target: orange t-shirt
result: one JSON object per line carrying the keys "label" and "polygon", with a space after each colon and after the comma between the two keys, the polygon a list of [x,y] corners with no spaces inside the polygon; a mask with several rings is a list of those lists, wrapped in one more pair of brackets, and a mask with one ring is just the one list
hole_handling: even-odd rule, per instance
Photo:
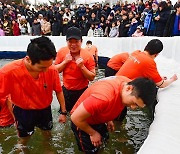
{"label": "orange t-shirt", "polygon": [[[83,74],[81,70],[77,65],[75,61],[71,60],[66,66],[63,71],[63,83],[65,87],[69,90],[79,90],[84,88],[88,86],[89,81]],[[89,54],[85,49],[81,49],[80,54],[80,56],[83,60],[83,62],[86,68],[91,71],[91,70],[95,69],[95,63],[92,55]],[[55,59],[55,64],[59,64],[59,63],[63,62],[67,54],[71,52],[70,51],[68,47],[63,47],[57,52],[56,61]]]}
{"label": "orange t-shirt", "polygon": [[51,104],[53,96],[53,90],[57,92],[61,92],[62,88],[60,82],[59,74],[55,67],[53,65],[49,67],[47,71],[45,72],[41,72],[38,79],[34,79],[30,74],[27,69],[24,63],[24,59],[19,59],[21,60],[16,60],[6,65],[0,69],[0,84],[1,82],[0,91],[0,98],[2,98],[10,94],[11,95],[11,99],[14,104],[23,109],[42,109],[47,107]]}
{"label": "orange t-shirt", "polygon": [[151,79],[156,83],[161,81],[162,79],[159,73],[158,72],[156,64],[154,60],[155,59],[153,59],[145,54],[145,53],[138,50],[138,51],[133,52],[122,66],[118,72],[115,74],[118,76],[125,76],[131,79],[134,79],[140,77],[147,77]]}
{"label": "orange t-shirt", "polygon": [[96,54],[97,56],[98,51],[96,46],[92,45],[91,47],[87,47],[87,45],[85,48],[90,54],[95,56]]}
{"label": "orange t-shirt", "polygon": [[129,53],[125,52],[123,53],[121,53],[114,56],[108,61],[107,66],[117,71],[118,71],[128,58],[129,57]]}
{"label": "orange t-shirt", "polygon": [[127,78],[122,76],[120,77],[115,76],[111,76],[98,81],[91,85],[80,97],[76,103],[71,111],[72,114],[82,102],[85,108],[91,115],[86,121],[90,124],[97,124],[104,123],[110,121],[114,119],[120,114],[124,107],[122,103],[121,94],[124,83],[129,81],[131,80]]}
{"label": "orange t-shirt", "polygon": [[6,103],[6,98],[2,99],[0,101],[0,127],[3,127],[8,126],[14,123],[14,119],[8,108],[7,104]]}

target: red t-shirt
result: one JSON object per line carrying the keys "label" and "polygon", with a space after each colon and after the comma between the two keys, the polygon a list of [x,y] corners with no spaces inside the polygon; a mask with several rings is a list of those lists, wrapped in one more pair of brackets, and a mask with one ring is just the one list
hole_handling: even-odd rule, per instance
{"label": "red t-shirt", "polygon": [[114,56],[108,61],[107,66],[117,71],[118,71],[128,58],[129,57],[129,53],[125,52],[123,53],[121,53]]}
{"label": "red t-shirt", "polygon": [[6,103],[6,98],[2,99],[0,101],[0,125],[1,127],[8,126],[14,123],[14,120],[12,114],[10,112]]}
{"label": "red t-shirt", "polygon": [[62,90],[60,82],[59,74],[55,67],[53,65],[49,67],[47,71],[45,72],[40,72],[39,77],[38,79],[34,79],[30,74],[27,69],[24,63],[24,59],[19,59],[21,60],[16,60],[6,65],[2,68],[0,70],[0,84],[1,82],[0,91],[0,98],[2,98],[10,94],[11,95],[11,99],[13,103],[21,108],[26,109],[42,109],[47,107],[51,104],[53,96],[53,90],[57,92],[61,92]]}
{"label": "red t-shirt", "polygon": [[105,123],[109,121],[113,120],[120,114],[124,107],[121,96],[122,89],[125,82],[131,81],[127,78],[122,76],[110,76],[112,77],[103,78],[105,79],[96,82],[89,87],[80,97],[74,106],[71,112],[72,114],[82,102],[85,108],[91,115],[86,121],[90,124],[96,124]]}
{"label": "red t-shirt", "polygon": [[129,78],[130,79],[134,79],[140,77],[147,77],[151,79],[156,83],[160,82],[162,79],[157,69],[156,63],[155,63],[154,59],[153,59],[145,54],[145,53],[138,50],[138,51],[133,52],[122,66],[120,69],[116,74],[118,76],[125,76]]}
{"label": "red t-shirt", "polygon": [[[81,70],[77,65],[75,61],[71,60],[66,66],[63,71],[63,83],[65,87],[69,90],[79,90],[84,88],[88,86],[89,81],[83,74]],[[91,71],[91,70],[95,69],[95,63],[92,55],[89,54],[85,49],[81,49],[80,54],[80,56],[83,60],[83,62],[86,68]],[[59,63],[63,62],[67,54],[71,52],[70,51],[68,47],[63,47],[57,52],[56,61],[55,59],[55,64],[59,64]]]}

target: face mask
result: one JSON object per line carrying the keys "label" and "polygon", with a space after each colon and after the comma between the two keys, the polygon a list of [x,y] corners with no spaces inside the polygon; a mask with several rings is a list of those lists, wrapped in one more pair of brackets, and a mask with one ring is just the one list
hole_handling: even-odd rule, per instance
{"label": "face mask", "polygon": [[156,8],[152,8],[153,11],[156,11],[158,9]]}

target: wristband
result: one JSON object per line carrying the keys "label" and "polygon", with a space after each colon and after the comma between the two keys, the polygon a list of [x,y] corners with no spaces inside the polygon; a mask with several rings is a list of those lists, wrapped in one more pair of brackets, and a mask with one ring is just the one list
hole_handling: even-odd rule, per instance
{"label": "wristband", "polygon": [[59,110],[58,112],[63,115],[67,115],[67,111],[63,111],[65,112]]}

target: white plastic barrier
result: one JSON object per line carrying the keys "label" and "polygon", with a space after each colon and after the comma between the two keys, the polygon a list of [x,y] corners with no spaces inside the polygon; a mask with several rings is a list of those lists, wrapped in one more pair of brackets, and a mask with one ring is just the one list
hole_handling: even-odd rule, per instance
{"label": "white plastic barrier", "polygon": [[[179,121],[180,113],[180,80],[178,80],[166,89],[160,90],[159,95],[159,102],[156,108],[156,112],[154,121],[150,127],[149,134],[147,138],[137,154],[180,154],[180,147],[179,149],[180,141],[180,119]],[[99,51],[99,56],[103,56],[110,57],[121,52],[126,51],[131,52],[138,49],[143,50],[148,41],[154,38],[154,37],[127,38],[93,38],[83,37],[83,45],[84,47],[87,40],[92,40],[93,44],[97,46]],[[158,69],[163,77],[164,76],[171,77],[175,73],[180,77],[180,51],[179,53],[180,47],[180,37],[174,37],[170,38],[158,38],[164,43],[164,48],[160,55],[156,59]],[[11,37],[0,37],[0,51],[26,51],[27,46],[30,41],[30,39],[35,37],[22,36],[16,37]],[[65,37],[50,37],[54,43],[57,49],[66,45]]]}
{"label": "white plastic barrier", "polygon": [[[179,121],[180,113],[180,79],[179,80],[178,80],[168,87],[164,89],[160,89],[159,93],[158,91],[159,102],[156,107],[155,112],[155,118],[153,122],[150,127],[148,136],[144,143],[137,154],[180,154],[180,119]],[[158,70],[159,69],[161,74],[170,77],[175,73],[180,77],[180,64],[175,62],[175,61],[165,58],[161,57],[157,57]]]}
{"label": "white plastic barrier", "polygon": [[[131,52],[138,49],[143,50],[148,41],[152,39],[157,37],[139,37],[134,38],[130,37],[122,38],[109,38],[103,37],[99,38],[95,37],[83,37],[83,47],[84,47],[87,40],[92,40],[93,44],[97,46],[99,51],[99,56],[102,56],[111,57],[116,54],[124,51]],[[2,36],[4,37],[0,37],[0,51],[26,51],[26,50],[31,38],[36,38],[32,36],[15,36],[17,37],[11,36]],[[180,37],[158,37],[158,39],[159,39],[163,42],[164,46],[164,48],[161,54],[162,55],[167,58],[173,59],[177,61],[180,61],[180,52],[177,51],[180,50]],[[57,50],[62,47],[67,45],[66,44],[66,38],[63,36],[50,36],[50,38],[54,43]]]}

